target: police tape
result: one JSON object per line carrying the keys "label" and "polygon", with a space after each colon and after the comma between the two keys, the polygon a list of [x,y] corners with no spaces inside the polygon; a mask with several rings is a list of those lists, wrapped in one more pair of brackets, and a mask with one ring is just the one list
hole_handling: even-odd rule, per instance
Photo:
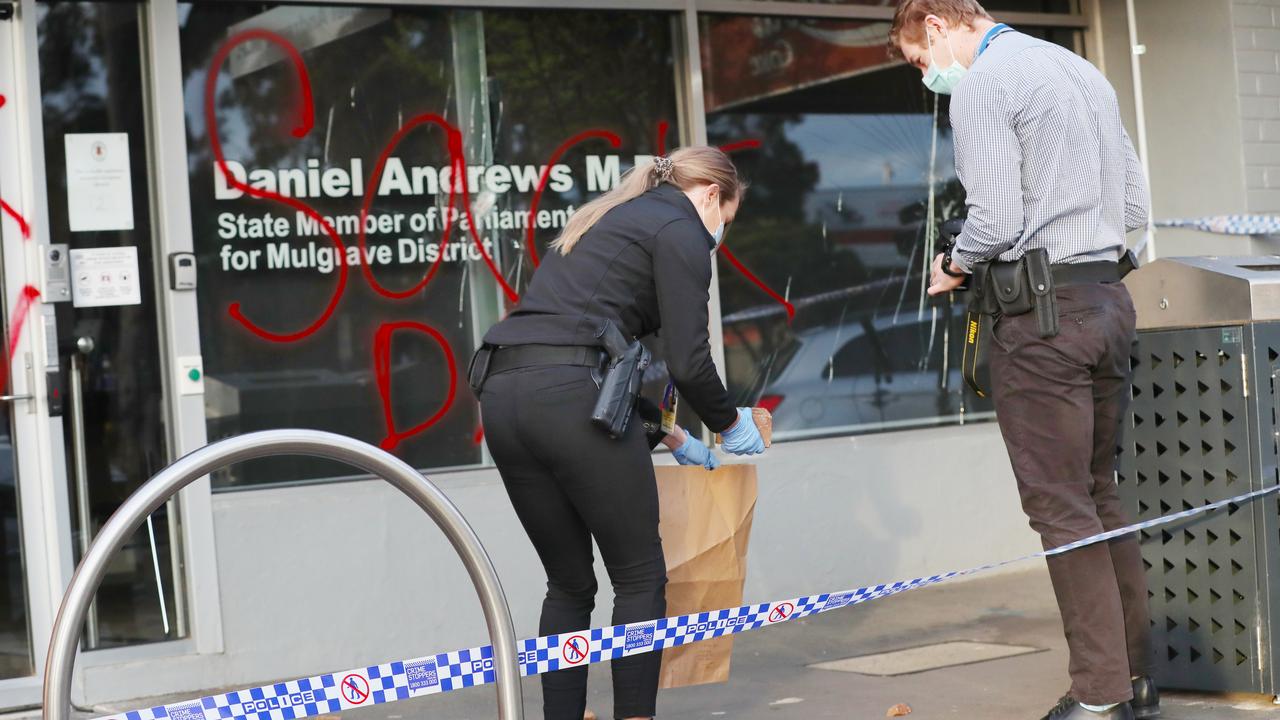
{"label": "police tape", "polygon": [[[1102,533],[1061,547],[970,569],[881,585],[649,621],[527,639],[519,643],[518,663],[521,675],[527,677],[670,648],[778,624],[1038,558],[1045,558],[1231,506],[1237,507],[1280,490],[1279,485]],[[294,720],[484,685],[496,682],[492,646],[484,646],[304,678],[102,717],[96,720]]]}

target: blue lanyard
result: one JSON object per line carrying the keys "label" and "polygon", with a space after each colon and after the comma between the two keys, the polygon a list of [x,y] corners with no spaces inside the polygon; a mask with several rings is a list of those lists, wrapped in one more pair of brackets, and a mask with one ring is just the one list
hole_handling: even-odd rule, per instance
{"label": "blue lanyard", "polygon": [[986,33],[977,50],[975,55],[975,59],[981,55],[989,45],[995,37],[1004,32],[1013,30],[1007,24],[1001,23],[994,26]]}

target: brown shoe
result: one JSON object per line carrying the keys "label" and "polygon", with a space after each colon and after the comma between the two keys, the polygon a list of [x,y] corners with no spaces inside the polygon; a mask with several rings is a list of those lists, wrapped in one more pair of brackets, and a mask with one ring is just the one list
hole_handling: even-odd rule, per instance
{"label": "brown shoe", "polygon": [[587,709],[584,714],[583,720],[598,720],[596,715],[591,709]]}

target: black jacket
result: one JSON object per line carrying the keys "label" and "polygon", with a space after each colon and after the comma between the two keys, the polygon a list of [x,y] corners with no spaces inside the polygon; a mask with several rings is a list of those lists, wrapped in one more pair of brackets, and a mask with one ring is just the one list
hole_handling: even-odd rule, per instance
{"label": "black jacket", "polygon": [[727,429],[736,420],[736,410],[718,375],[709,350],[708,309],[714,242],[687,196],[674,185],[664,184],[606,213],[582,238],[568,255],[549,251],[515,310],[488,331],[483,341],[496,346],[539,344],[596,346],[595,336],[603,320],[610,319],[627,338],[642,338],[662,329],[667,365],[678,391],[714,433]]}

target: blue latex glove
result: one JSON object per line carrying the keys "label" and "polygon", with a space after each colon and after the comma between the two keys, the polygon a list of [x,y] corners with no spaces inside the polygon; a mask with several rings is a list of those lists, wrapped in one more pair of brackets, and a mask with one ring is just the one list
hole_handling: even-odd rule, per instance
{"label": "blue latex glove", "polygon": [[751,408],[738,408],[738,421],[729,429],[722,432],[723,448],[726,452],[738,455],[751,455],[763,453],[765,449],[764,440],[754,422]]}
{"label": "blue latex glove", "polygon": [[720,462],[707,446],[685,428],[685,441],[683,445],[673,451],[673,455],[680,465],[700,465],[708,470],[714,470],[719,466]]}

